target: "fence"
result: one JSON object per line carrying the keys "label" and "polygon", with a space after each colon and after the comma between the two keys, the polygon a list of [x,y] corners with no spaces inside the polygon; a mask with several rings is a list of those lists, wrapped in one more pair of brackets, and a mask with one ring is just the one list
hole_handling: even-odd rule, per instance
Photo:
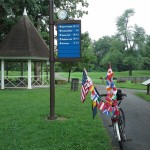
{"label": "fence", "polygon": [[[4,87],[7,88],[27,88],[28,86],[28,76],[5,76],[4,79]],[[37,87],[49,86],[49,76],[45,75],[41,75],[43,76],[32,76],[31,79],[31,86],[32,88]],[[1,84],[1,78],[0,80],[0,86]]]}

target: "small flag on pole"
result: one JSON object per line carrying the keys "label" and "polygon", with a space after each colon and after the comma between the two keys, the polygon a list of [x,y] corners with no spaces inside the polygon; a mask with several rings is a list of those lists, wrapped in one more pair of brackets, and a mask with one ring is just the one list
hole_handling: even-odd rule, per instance
{"label": "small flag on pole", "polygon": [[88,93],[89,89],[89,87],[93,84],[91,80],[87,75],[87,73],[85,69],[83,71],[82,82],[81,95],[81,101],[84,102]]}
{"label": "small flag on pole", "polygon": [[96,115],[97,113],[97,102],[96,101],[92,101],[92,106],[93,116],[93,120]]}

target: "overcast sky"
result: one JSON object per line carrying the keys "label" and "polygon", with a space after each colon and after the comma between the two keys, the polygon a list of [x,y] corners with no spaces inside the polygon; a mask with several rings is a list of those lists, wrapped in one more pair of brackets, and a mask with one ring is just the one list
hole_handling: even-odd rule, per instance
{"label": "overcast sky", "polygon": [[97,40],[103,36],[108,35],[110,36],[115,34],[116,32],[116,19],[119,15],[120,17],[126,9],[132,8],[135,10],[135,14],[131,18],[129,21],[131,25],[137,24],[139,26],[144,28],[147,34],[150,34],[150,0],[87,0],[88,4],[89,2],[89,6],[88,8],[89,14],[84,16],[81,20],[82,20],[82,33],[88,31],[92,40]]}

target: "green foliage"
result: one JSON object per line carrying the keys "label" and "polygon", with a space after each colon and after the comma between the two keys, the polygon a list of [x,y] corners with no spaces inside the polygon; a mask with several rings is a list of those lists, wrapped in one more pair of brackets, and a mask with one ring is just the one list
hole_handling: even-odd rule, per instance
{"label": "green foliage", "polygon": [[146,36],[145,31],[142,27],[140,27],[136,24],[133,26],[129,25],[130,21],[130,17],[131,17],[135,14],[134,9],[126,9],[123,14],[117,18],[116,22],[117,30],[117,34],[113,36],[109,37],[110,36],[105,36],[96,41],[93,42],[94,50],[94,52],[97,58],[95,65],[95,70],[104,70],[105,66],[109,65],[110,64],[118,71],[129,70],[129,75],[133,75],[132,74],[133,69],[149,69],[150,66],[149,61],[150,55],[149,57],[150,51],[149,44],[150,39],[149,36]]}
{"label": "green foliage", "polygon": [[142,59],[143,65],[141,66],[145,69],[150,69],[150,36],[147,36],[146,39],[146,43],[144,47],[141,52],[141,54],[143,57],[142,56],[143,60]]}
{"label": "green foliage", "polygon": [[104,65],[107,65],[109,61],[110,63],[111,61],[112,66],[117,66],[118,70],[120,71],[119,67],[120,69],[122,66],[122,60],[124,56],[123,55],[120,51],[116,50],[112,51],[111,51],[107,53],[107,54],[104,58],[101,63]]}
{"label": "green foliage", "polygon": [[124,66],[122,59],[123,61],[124,56],[123,51],[123,45],[121,41],[116,37],[112,37],[111,40],[111,46],[109,50],[102,60],[101,63],[102,64],[105,66],[107,66],[109,62],[112,66],[116,66],[119,72],[120,71],[125,70],[124,68],[125,64]]}
{"label": "green foliage", "polygon": [[134,15],[135,11],[134,13],[134,9],[129,9],[125,10],[123,14],[117,18],[117,24],[116,22],[118,33],[119,31],[119,35],[122,35],[125,40],[127,38],[125,37],[128,33],[129,30],[127,30],[127,26],[129,21],[129,18]]}
{"label": "green foliage", "polygon": [[[48,34],[48,30],[49,14],[49,1],[45,0],[12,0],[10,1],[0,1],[0,41],[7,35],[11,28],[20,18],[23,14],[24,7],[26,7],[28,15],[31,20],[35,26],[42,34],[44,39],[47,40],[47,35],[45,35],[46,31]],[[75,18],[75,16],[79,18],[80,16],[81,18],[84,14],[88,14],[88,10],[83,9],[88,7],[88,3],[84,0],[73,0],[75,1],[69,0],[64,0],[62,1],[58,0],[54,0],[55,7],[54,10],[54,16],[55,22],[57,19],[57,13],[59,10],[60,9],[65,9],[68,13],[68,19]],[[82,7],[82,10],[80,9],[81,8],[76,6],[79,5]]]}
{"label": "green foliage", "polygon": [[83,54],[82,52],[83,59],[82,60],[82,65],[81,63],[80,68],[84,68],[83,67],[87,68],[88,71],[92,71],[94,67],[94,63],[96,59],[95,54],[94,56],[92,47],[87,48],[89,49],[84,50]]}
{"label": "green foliage", "polygon": [[55,108],[58,119],[53,121],[47,120],[47,118],[49,115],[49,89],[43,89],[21,90],[1,90],[0,93],[0,131],[0,149],[3,150],[41,150],[58,150],[62,149],[69,150],[74,150],[76,149],[81,150],[86,149],[91,150],[96,149],[99,147],[103,150],[111,150],[111,142],[107,132],[106,132],[102,122],[98,114],[93,121],[91,109],[91,100],[87,99],[83,105],[80,100],[80,90],[73,92],[70,89],[70,84],[62,86],[56,86],[56,100],[55,102],[56,106]]}
{"label": "green foliage", "polygon": [[109,60],[108,62],[104,62],[101,64],[102,59],[105,57],[107,57],[106,55],[109,51],[111,47],[111,39],[112,41],[111,37],[107,36],[105,36],[101,38],[97,41],[96,41],[93,43],[94,47],[94,51],[97,58],[97,63],[96,61],[95,68],[96,70],[102,68],[100,67],[104,67],[102,66],[107,63],[108,65]]}
{"label": "green foliage", "polygon": [[94,68],[94,64],[96,60],[96,56],[94,54],[94,49],[92,45],[92,42],[89,36],[88,32],[87,32],[83,34],[82,35],[81,40],[82,46],[81,44],[82,54],[82,62],[81,62],[79,67],[82,71],[83,66],[84,67],[89,71],[90,71]]}
{"label": "green foliage", "polygon": [[74,62],[63,62],[58,64],[58,66],[62,69],[60,70],[67,71],[68,73],[68,82],[70,82],[70,76],[72,71],[81,71],[83,67],[84,69],[84,67],[89,71],[91,71],[94,67],[94,63],[96,60],[96,56],[95,56],[93,51],[92,42],[89,36],[88,32],[84,33],[81,36],[81,52],[82,58],[80,59],[82,59],[80,63]]}
{"label": "green foliage", "polygon": [[[146,35],[144,29],[136,24],[133,26],[129,26],[130,21],[130,17],[132,17],[135,13],[134,9],[126,9],[122,15],[117,18],[116,22],[117,30],[117,34],[113,36],[109,37],[110,36],[105,36],[96,41],[93,42],[89,36],[88,32],[82,34],[81,40],[82,58],[81,62],[75,63],[69,63],[71,62],[61,64],[57,63],[57,68],[56,66],[57,71],[64,71],[68,70],[71,74],[71,71],[81,71],[84,66],[88,71],[97,70],[105,70],[105,66],[111,63],[117,71],[129,70],[130,75],[132,75],[132,69],[150,69],[150,36]],[[24,7],[26,7],[27,11],[29,17],[44,39],[47,44],[49,44],[49,31],[48,27],[49,23],[49,1],[43,0],[24,0],[20,1],[14,0],[7,1],[1,0],[0,3],[0,43],[4,39],[10,30],[10,29],[20,18],[22,16]],[[68,13],[68,19],[80,18],[84,15],[88,14],[88,4],[86,0],[64,0],[62,1],[58,0],[54,0],[54,21],[57,21],[57,12],[61,9],[65,9]]]}
{"label": "green foliage", "polygon": [[134,15],[134,9],[128,9],[119,17],[118,17],[116,25],[117,25],[118,35],[120,38],[124,43],[124,55],[125,53],[124,62],[128,67],[129,71],[129,75],[132,75],[132,71],[135,67],[138,62],[139,66],[140,66],[141,59],[142,61],[140,52],[141,50],[144,46],[145,36],[145,32],[143,28],[138,26],[138,25],[133,26],[129,26],[129,21],[130,17]]}

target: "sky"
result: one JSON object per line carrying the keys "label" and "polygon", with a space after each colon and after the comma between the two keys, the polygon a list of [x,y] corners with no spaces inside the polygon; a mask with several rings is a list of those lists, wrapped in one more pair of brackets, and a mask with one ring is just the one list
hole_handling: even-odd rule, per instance
{"label": "sky", "polygon": [[131,8],[134,9],[135,13],[134,16],[131,16],[129,21],[130,25],[134,25],[133,26],[136,24],[139,26],[144,28],[147,34],[150,34],[150,0],[87,0],[88,4],[89,2],[89,7],[85,10],[88,10],[88,15],[84,15],[82,19],[81,17],[81,32],[83,33],[87,31],[89,32],[89,35],[92,40],[97,40],[102,37],[108,35],[108,36],[115,35],[116,31],[117,33],[116,21],[117,17],[121,16],[124,12],[126,10]]}

